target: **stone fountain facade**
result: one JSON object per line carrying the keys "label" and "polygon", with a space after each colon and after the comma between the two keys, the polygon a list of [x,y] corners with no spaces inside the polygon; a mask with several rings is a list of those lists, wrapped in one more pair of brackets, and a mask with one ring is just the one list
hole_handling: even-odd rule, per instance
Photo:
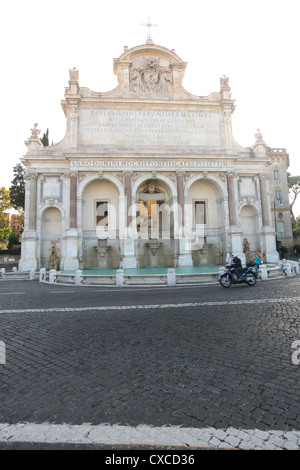
{"label": "stone fountain facade", "polygon": [[285,149],[271,148],[264,142],[262,133],[258,130],[252,147],[242,148],[233,137],[231,116],[235,109],[228,77],[221,77],[219,90],[206,96],[193,96],[183,86],[184,71],[187,65],[174,51],[150,42],[131,48],[125,47],[121,56],[112,62],[119,85],[110,92],[97,92],[79,84],[79,72],[75,68],[69,71],[69,82],[61,105],[66,118],[67,130],[62,142],[45,148],[39,137],[38,123],[34,125],[27,143],[27,152],[21,160],[26,167],[26,192],[25,227],[22,237],[22,253],[19,270],[49,268],[51,247],[54,242],[61,270],[104,268],[117,268],[155,266],[187,266],[224,263],[228,252],[235,251],[243,258],[243,241],[246,237],[253,253],[257,250],[262,251],[267,262],[277,261],[276,238],[287,246],[293,244],[290,220],[286,174],[290,159]]}

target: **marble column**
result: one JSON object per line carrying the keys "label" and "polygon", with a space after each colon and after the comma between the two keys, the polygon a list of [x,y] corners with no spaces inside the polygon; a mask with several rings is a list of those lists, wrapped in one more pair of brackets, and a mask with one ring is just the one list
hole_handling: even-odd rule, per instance
{"label": "marble column", "polygon": [[235,203],[235,201],[236,197],[235,196],[234,179],[236,175],[233,171],[229,171],[228,173],[227,171],[227,181],[228,195],[229,215],[229,219],[230,225],[236,226],[237,224],[236,201]]}
{"label": "marble column", "polygon": [[241,228],[238,224],[237,207],[238,201],[239,203],[237,188],[235,180],[237,176],[234,170],[227,171],[228,205],[229,215],[229,236],[228,240],[230,240],[230,251],[238,253],[239,258],[241,259],[242,263],[246,263],[245,255],[243,252],[243,247],[242,243],[243,237],[243,233]]}
{"label": "marble column", "polygon": [[30,196],[29,207],[29,230],[35,231],[36,229],[36,220],[37,200],[37,174],[33,173],[29,175],[30,181],[30,193],[29,198]]}
{"label": "marble column", "polygon": [[181,226],[184,226],[184,178],[185,172],[181,170],[176,171],[177,179],[177,186],[178,206],[180,212],[181,210],[181,214],[178,214],[178,219]]}
{"label": "marble column", "polygon": [[77,228],[77,174],[73,172],[72,171],[70,178],[70,220],[69,227],[72,228]]}
{"label": "marble column", "polygon": [[122,268],[136,268],[138,264],[137,256],[136,251],[136,226],[132,227],[133,222],[134,218],[129,212],[132,203],[131,192],[131,185],[132,171],[128,170],[124,172],[125,199],[124,207],[125,213],[124,221],[125,219],[126,228],[122,242],[120,245],[120,250],[122,254]]}
{"label": "marble column", "polygon": [[267,176],[265,175],[260,175],[260,184],[261,200],[262,214],[263,224],[264,226],[268,226],[272,225],[271,220],[271,213],[270,208],[268,202],[268,193],[267,180]]}
{"label": "marble column", "polygon": [[124,171],[125,194],[126,200],[125,211],[126,209],[126,215],[125,219],[127,222],[127,227],[130,225],[132,218],[133,217],[129,214],[129,210],[131,206],[131,183],[132,171]]}
{"label": "marble column", "polygon": [[78,119],[77,108],[77,104],[73,104],[69,106],[70,126],[70,139],[71,147],[73,148],[77,148],[77,135]]}
{"label": "marble column", "polygon": [[21,253],[21,258],[19,264],[19,271],[27,271],[33,269],[37,269],[38,264],[36,256],[37,250],[37,235],[36,231],[37,225],[37,175],[35,172],[31,172],[26,175],[25,202],[25,209],[24,230],[22,234]]}
{"label": "marble column", "polygon": [[178,233],[179,237],[178,244],[178,267],[193,266],[192,251],[192,245],[191,241],[192,235],[191,230],[191,226],[189,223],[189,213],[186,218],[184,208],[188,205],[188,197],[185,202],[184,191],[184,180],[185,170],[177,170],[176,174],[177,176],[177,188],[178,210]]}
{"label": "marble column", "polygon": [[272,220],[271,207],[269,198],[268,177],[264,173],[259,176],[260,180],[261,206],[262,210],[262,221],[263,225],[261,233],[262,241],[261,251],[263,251],[265,255],[265,262],[276,263],[279,259],[279,255],[277,251],[276,242],[276,233],[274,232],[274,228],[272,224]]}
{"label": "marble column", "polygon": [[77,219],[77,171],[71,171],[71,173],[66,172],[66,176],[69,176],[70,186],[69,213],[69,227],[66,232],[64,257],[62,259],[62,266],[64,270],[75,270],[79,268],[78,251],[78,242]]}

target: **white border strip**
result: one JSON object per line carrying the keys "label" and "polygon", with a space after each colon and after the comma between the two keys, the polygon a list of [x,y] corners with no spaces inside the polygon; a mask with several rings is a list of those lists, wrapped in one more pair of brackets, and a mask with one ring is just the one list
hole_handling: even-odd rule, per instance
{"label": "white border strip", "polygon": [[0,314],[3,313],[35,313],[68,312],[95,311],[125,310],[150,309],[184,308],[195,307],[220,306],[250,304],[277,303],[285,303],[298,302],[300,301],[300,297],[293,297],[291,298],[256,299],[247,300],[227,301],[205,302],[184,303],[170,304],[138,305],[104,306],[78,307],[72,307],[68,308],[64,307],[59,307],[35,309],[20,309],[0,310]]}
{"label": "white border strip", "polygon": [[248,449],[265,450],[298,450],[300,446],[300,431],[262,431],[257,429],[249,430],[242,430],[230,427],[226,429],[204,428],[185,428],[177,426],[154,427],[145,425],[134,426],[111,425],[107,424],[91,425],[87,423],[80,425],[58,424],[43,423],[39,424],[33,423],[19,423],[12,425],[4,423],[0,425],[0,441],[8,443],[19,442],[27,442],[45,444],[91,444],[114,445],[141,445],[206,448]]}

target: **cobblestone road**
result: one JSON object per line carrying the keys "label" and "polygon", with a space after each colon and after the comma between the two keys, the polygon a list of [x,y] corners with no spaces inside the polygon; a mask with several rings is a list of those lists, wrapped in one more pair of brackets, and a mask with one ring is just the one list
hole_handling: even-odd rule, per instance
{"label": "cobblestone road", "polygon": [[[239,285],[225,290],[218,286],[145,289],[81,288],[45,285],[33,281],[21,282],[0,282],[0,340],[5,346],[5,364],[0,364],[0,423],[0,441],[8,441],[13,426],[20,431],[20,423],[34,423],[45,430],[45,423],[56,425],[67,425],[70,433],[74,426],[90,423],[88,434],[104,423],[133,430],[142,425],[155,432],[165,426],[175,429],[186,428],[187,438],[192,431],[202,432],[189,445],[241,448],[250,448],[250,437],[256,439],[256,447],[262,448],[268,444],[269,448],[300,448],[300,366],[293,363],[293,343],[300,339],[299,277],[258,283],[254,288]],[[160,432],[152,438],[154,444],[167,444],[168,440],[159,441]]]}

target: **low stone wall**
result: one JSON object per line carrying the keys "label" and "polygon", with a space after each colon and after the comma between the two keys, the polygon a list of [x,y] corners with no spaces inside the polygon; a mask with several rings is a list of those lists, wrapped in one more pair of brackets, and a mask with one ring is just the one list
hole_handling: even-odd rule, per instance
{"label": "low stone wall", "polygon": [[[219,276],[223,273],[224,268],[220,267],[218,272],[204,273],[176,273],[176,268],[169,268],[166,274],[141,274],[129,275],[124,273],[124,270],[118,269],[115,274],[84,274],[80,269],[73,273],[66,273],[54,270],[47,271],[44,267],[38,271],[32,270],[27,272],[23,271],[18,271],[15,266],[11,272],[7,272],[5,268],[0,268],[0,276],[1,280],[38,280],[45,283],[84,286],[114,286],[118,287],[138,285],[160,285],[171,286],[187,284],[218,284],[219,280]],[[300,261],[281,260],[278,264],[262,264],[258,272],[258,279],[263,281],[271,279],[275,279],[293,276],[300,274]]]}

